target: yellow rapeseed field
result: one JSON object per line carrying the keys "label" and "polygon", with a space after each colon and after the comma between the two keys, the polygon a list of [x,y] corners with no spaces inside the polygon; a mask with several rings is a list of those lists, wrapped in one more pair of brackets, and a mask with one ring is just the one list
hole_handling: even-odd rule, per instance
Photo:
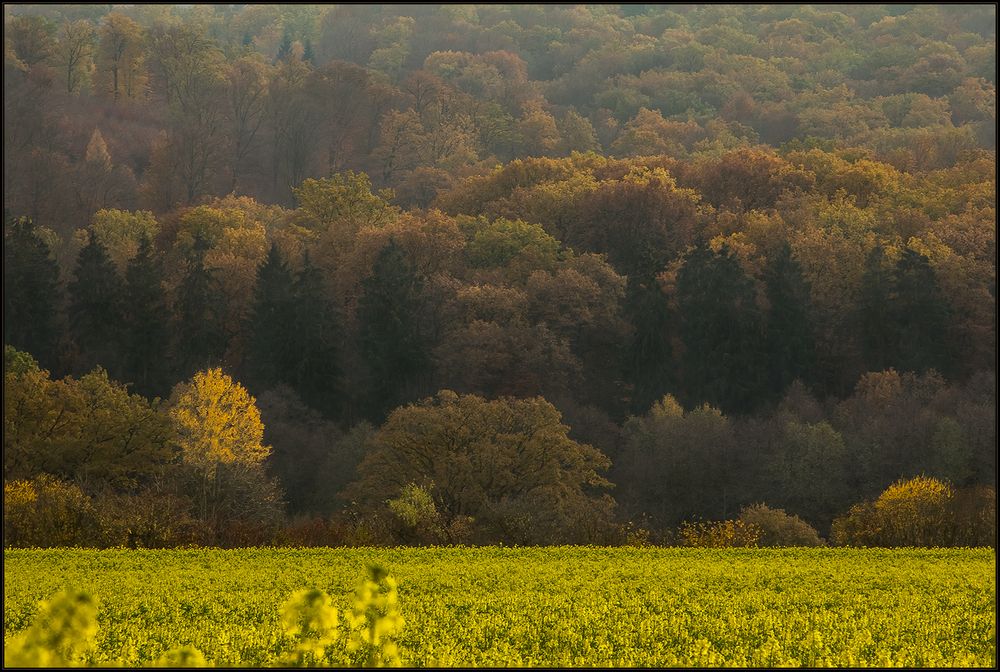
{"label": "yellow rapeseed field", "polygon": [[[176,550],[5,550],[4,607],[5,654],[37,628],[40,604],[63,590],[92,597],[79,608],[96,612],[97,628],[74,660],[83,664],[147,665],[156,662],[240,666],[305,664],[443,666],[996,666],[995,550],[988,549],[720,549],[555,547],[551,548],[436,548]],[[372,565],[382,566],[388,575],[369,572]]]}

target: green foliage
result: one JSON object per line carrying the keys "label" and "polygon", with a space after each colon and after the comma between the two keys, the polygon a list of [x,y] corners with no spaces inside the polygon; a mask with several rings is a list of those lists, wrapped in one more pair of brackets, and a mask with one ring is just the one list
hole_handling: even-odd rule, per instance
{"label": "green foliage", "polygon": [[11,374],[18,375],[39,370],[38,362],[28,353],[20,351],[9,345],[4,345],[4,374]]}
{"label": "green foliage", "polygon": [[466,247],[470,265],[476,268],[492,268],[508,266],[515,258],[520,258],[520,263],[530,265],[531,268],[551,269],[558,259],[560,243],[540,226],[519,220],[509,220],[500,218],[484,225],[475,232],[472,239]]}
{"label": "green foliage", "polygon": [[107,485],[120,490],[134,490],[161,473],[174,456],[170,445],[173,435],[169,420],[158,411],[158,407],[139,395],[129,394],[125,386],[110,380],[105,372],[99,369],[78,379],[51,380],[46,371],[30,370],[18,375],[7,372],[4,382],[4,474],[7,479],[28,478],[44,473],[67,479],[74,479],[94,489]]}
{"label": "green foliage", "polygon": [[[447,537],[467,516],[475,519],[476,536],[488,540],[515,540],[520,543],[551,543],[562,538],[591,542],[608,520],[611,502],[598,494],[610,484],[599,474],[608,468],[609,460],[595,448],[571,440],[557,410],[543,399],[490,399],[443,390],[437,396],[394,411],[371,442],[369,451],[359,468],[357,481],[348,488],[346,497],[374,508],[400,496],[400,484],[434,482],[428,487]],[[428,510],[422,493],[410,490],[408,507],[398,500],[394,508]]]}
{"label": "green foliage", "polygon": [[298,213],[302,225],[315,230],[324,231],[332,227],[354,232],[365,226],[384,226],[395,219],[397,210],[387,202],[392,198],[391,191],[373,194],[370,178],[365,174],[346,171],[324,179],[306,179],[294,191],[299,207]]}

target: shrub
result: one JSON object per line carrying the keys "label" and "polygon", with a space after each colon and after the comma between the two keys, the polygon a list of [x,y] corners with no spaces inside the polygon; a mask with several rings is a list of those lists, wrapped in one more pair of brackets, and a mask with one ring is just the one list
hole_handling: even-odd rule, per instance
{"label": "shrub", "polygon": [[971,546],[996,545],[996,490],[987,486],[978,486],[956,491],[946,482],[922,476],[898,481],[885,490],[874,502],[863,502],[855,505],[844,515],[835,520],[831,528],[831,542],[837,545],[876,546]]}
{"label": "shrub", "polygon": [[4,484],[4,544],[9,547],[40,547],[97,545],[100,537],[100,527],[91,501],[78,486],[42,474],[30,480],[18,480]]}
{"label": "shrub", "polygon": [[724,520],[711,522],[683,523],[679,530],[680,542],[683,546],[717,548],[744,547],[756,547],[762,531],[754,525],[740,520]]}
{"label": "shrub", "polygon": [[762,503],[743,508],[738,519],[748,525],[757,527],[760,531],[759,545],[771,547],[788,546],[820,546],[824,543],[814,528],[797,516],[787,514],[783,509],[773,509]]}

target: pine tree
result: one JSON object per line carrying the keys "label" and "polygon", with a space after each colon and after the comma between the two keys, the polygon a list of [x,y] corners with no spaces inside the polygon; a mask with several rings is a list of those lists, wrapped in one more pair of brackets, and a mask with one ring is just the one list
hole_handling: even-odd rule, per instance
{"label": "pine tree", "polygon": [[773,257],[765,272],[769,306],[767,324],[767,356],[770,391],[775,398],[781,396],[788,385],[797,379],[807,383],[811,381],[815,362],[815,344],[810,315],[810,288],[802,274],[800,265],[792,256],[790,247],[786,243]]}
{"label": "pine tree", "polygon": [[897,263],[893,275],[893,291],[890,297],[890,314],[897,336],[897,350],[894,364],[899,370],[921,372],[934,369],[943,374],[951,374],[955,358],[949,334],[950,309],[927,257],[911,249],[906,249]]}
{"label": "pine tree", "polygon": [[124,321],[123,310],[124,289],[122,281],[105,247],[91,230],[88,242],[81,250],[78,256],[74,280],[69,285],[69,320],[71,335],[79,351],[76,369],[77,373],[84,373],[99,365],[105,368],[112,378],[121,378],[121,350]]}
{"label": "pine tree", "polygon": [[294,330],[295,311],[292,273],[276,245],[272,244],[266,260],[258,269],[253,307],[249,320],[248,328],[250,335],[246,365],[248,380],[261,389],[266,389],[289,378],[291,371],[295,368],[296,348]]}
{"label": "pine tree", "polygon": [[321,270],[311,263],[307,252],[304,257],[302,268],[295,278],[294,288],[293,355],[294,361],[293,368],[288,372],[290,384],[306,403],[330,417],[337,417],[341,408],[339,401],[340,391],[339,340],[342,336],[339,312],[336,305],[327,299]]}
{"label": "pine tree", "polygon": [[55,370],[57,362],[57,349],[59,337],[58,313],[62,299],[58,265],[52,256],[48,246],[39,236],[30,218],[20,218],[11,223],[5,237],[4,254],[4,342],[20,350],[31,353],[44,369]]}
{"label": "pine tree", "polygon": [[174,378],[187,379],[196,372],[216,366],[221,362],[226,343],[217,319],[215,284],[212,275],[204,265],[205,242],[199,236],[187,261],[187,271],[178,289],[176,311],[176,340],[174,354]]}
{"label": "pine tree", "polygon": [[884,251],[878,244],[867,257],[861,287],[861,293],[858,310],[862,350],[865,366],[868,371],[882,371],[890,367],[896,358],[896,336],[889,311],[889,300],[892,284],[891,278],[883,265]]}
{"label": "pine tree", "polygon": [[683,375],[688,405],[694,406],[707,402],[727,413],[751,411],[760,401],[766,384],[765,351],[760,310],[756,305],[754,285],[727,248],[715,254],[704,243],[690,253],[677,277],[677,294],[681,320],[681,335],[685,350],[682,359]]}
{"label": "pine tree", "polygon": [[632,413],[642,414],[669,392],[676,381],[673,374],[672,347],[670,340],[671,316],[666,297],[661,290],[654,275],[647,274],[640,279],[635,275],[629,277],[626,293],[625,309],[626,315],[633,328],[633,332],[624,367],[627,378],[633,388],[631,406]]}
{"label": "pine tree", "polygon": [[374,422],[381,422],[388,410],[418,398],[423,391],[425,379],[430,370],[429,342],[420,327],[421,304],[420,295],[422,286],[403,249],[391,239],[389,244],[383,248],[375,262],[372,275],[364,281],[364,293],[359,302],[358,313],[362,353],[372,379],[369,389],[369,418]]}
{"label": "pine tree", "polygon": [[146,396],[163,396],[168,390],[164,387],[167,383],[164,375],[169,339],[168,315],[162,282],[163,278],[162,263],[157,255],[149,238],[144,236],[135,257],[129,263],[126,270],[125,305],[125,317],[126,321],[125,346],[126,379],[134,384],[135,390]]}

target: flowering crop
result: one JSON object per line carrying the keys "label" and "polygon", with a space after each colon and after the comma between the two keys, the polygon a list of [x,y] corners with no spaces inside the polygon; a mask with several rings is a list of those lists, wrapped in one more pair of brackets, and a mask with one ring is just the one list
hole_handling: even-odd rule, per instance
{"label": "flowering crop", "polygon": [[[995,666],[995,551],[988,549],[853,549],[469,548],[172,550],[163,551],[5,550],[4,591],[5,651],[34,627],[40,603],[66,588],[96,596],[98,628],[92,645],[72,650],[80,663],[135,666],[173,660],[182,654],[205,665],[262,666],[274,664],[460,666],[550,665],[577,666]],[[386,569],[366,575],[363,568],[374,563]]]}

